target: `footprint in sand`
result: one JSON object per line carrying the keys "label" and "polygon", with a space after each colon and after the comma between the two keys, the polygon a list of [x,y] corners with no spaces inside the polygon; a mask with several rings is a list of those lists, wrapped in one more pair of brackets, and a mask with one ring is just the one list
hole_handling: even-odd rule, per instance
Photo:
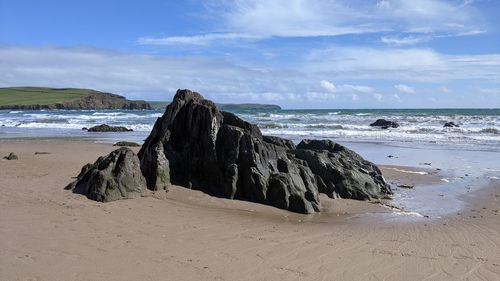
{"label": "footprint in sand", "polygon": [[24,255],[16,257],[24,262],[32,263],[36,261],[36,258],[28,254],[26,254]]}

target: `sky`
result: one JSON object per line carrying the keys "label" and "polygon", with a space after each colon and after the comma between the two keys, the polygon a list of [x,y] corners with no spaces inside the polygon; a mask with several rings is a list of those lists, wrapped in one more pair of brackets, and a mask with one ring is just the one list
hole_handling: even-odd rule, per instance
{"label": "sky", "polygon": [[88,88],[120,94],[132,99],[171,100],[177,89],[192,89],[217,102],[234,103],[274,103],[289,108],[500,108],[500,0],[233,0],[140,1],[96,0],[0,0],[0,87],[19,86],[75,87]]}

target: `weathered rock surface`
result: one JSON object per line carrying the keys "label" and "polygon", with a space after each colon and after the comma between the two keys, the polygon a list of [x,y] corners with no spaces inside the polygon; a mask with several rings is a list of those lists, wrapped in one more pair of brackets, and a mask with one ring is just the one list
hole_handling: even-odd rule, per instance
{"label": "weathered rock surface", "polygon": [[128,147],[140,147],[141,145],[137,143],[133,142],[125,141],[120,141],[114,144],[113,145],[113,146]]}
{"label": "weathered rock surface", "polygon": [[152,131],[139,152],[142,172],[150,189],[163,189],[172,184],[199,189],[211,194],[228,198],[234,198],[266,204],[300,213],[312,213],[320,210],[319,191],[329,196],[364,200],[384,197],[391,193],[390,187],[386,184],[378,168],[352,151],[331,141],[304,140],[296,147],[291,141],[275,137],[262,136],[258,127],[242,120],[233,114],[219,111],[213,102],[204,99],[200,94],[186,90],[179,90],[163,116],[157,120]]}
{"label": "weathered rock surface", "polygon": [[18,160],[18,156],[12,152],[7,156],[2,157],[7,160]]}
{"label": "weathered rock surface", "polygon": [[125,132],[134,131],[131,129],[129,129],[125,127],[117,126],[110,126],[105,124],[101,124],[87,129],[88,132]]}
{"label": "weathered rock surface", "polygon": [[141,172],[139,159],[133,151],[127,148],[119,148],[106,156],[98,158],[94,164],[88,164],[82,167],[81,171],[76,180],[68,185],[65,189],[73,190],[73,192],[85,195],[90,199],[98,201],[106,202],[137,197],[141,195],[146,189],[146,182]]}
{"label": "weathered rock surface", "polygon": [[460,127],[459,125],[453,122],[446,122],[443,127]]}
{"label": "weathered rock surface", "polygon": [[297,145],[297,149],[290,152],[297,158],[306,161],[311,171],[321,179],[318,186],[319,192],[324,193],[330,197],[337,198],[336,197],[363,200],[368,200],[374,198],[382,198],[392,193],[390,189],[377,166],[370,162],[365,160],[357,153],[329,140],[303,140]]}
{"label": "weathered rock surface", "polygon": [[391,121],[383,119],[379,119],[374,122],[375,123],[370,124],[370,126],[379,127],[380,127],[383,129],[394,128],[398,128],[399,126],[399,124],[393,121]]}

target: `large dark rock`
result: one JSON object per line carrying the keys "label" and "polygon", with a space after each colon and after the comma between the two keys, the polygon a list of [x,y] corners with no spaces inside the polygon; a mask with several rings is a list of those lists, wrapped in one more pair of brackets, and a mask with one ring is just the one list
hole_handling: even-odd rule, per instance
{"label": "large dark rock", "polygon": [[119,148],[106,156],[98,158],[94,164],[88,164],[82,167],[81,171],[76,180],[68,185],[65,189],[71,189],[73,192],[85,195],[90,199],[98,201],[106,202],[137,197],[141,195],[146,189],[146,182],[141,172],[139,159],[133,151],[127,148]]}
{"label": "large dark rock", "polygon": [[12,152],[10,152],[9,155],[3,157],[4,159],[9,160],[18,160],[18,156]]}
{"label": "large dark rock", "polygon": [[125,127],[119,126],[111,126],[104,124],[100,125],[98,125],[90,128],[89,127],[88,132],[125,132],[134,131],[131,129],[129,129]]}
{"label": "large dark rock", "polygon": [[382,198],[391,193],[390,187],[385,182],[380,170],[372,163],[363,159],[360,155],[345,147],[329,140],[304,140],[299,143],[296,150],[291,151],[296,158],[306,161],[311,171],[321,179],[319,187],[319,191],[333,198],[346,198],[362,200],[368,200],[374,198]]}
{"label": "large dark rock", "polygon": [[374,122],[375,123],[370,124],[370,126],[379,127],[380,127],[383,129],[394,128],[398,128],[399,126],[399,124],[393,121],[391,121],[383,119],[379,119]]}
{"label": "large dark rock", "polygon": [[157,120],[150,135],[146,140],[138,155],[141,162],[141,168],[149,188],[154,190],[166,188],[170,183],[198,189],[214,195],[257,202],[300,213],[311,213],[319,211],[320,207],[318,192],[323,192],[330,196],[365,200],[384,197],[391,193],[390,187],[386,184],[378,168],[355,153],[331,141],[303,141],[296,147],[291,141],[275,137],[263,137],[258,127],[242,120],[233,114],[219,111],[213,102],[204,99],[200,94],[186,90],[179,90],[163,116]]}
{"label": "large dark rock", "polygon": [[459,125],[453,122],[446,122],[444,125],[444,127],[459,127]]}
{"label": "large dark rock", "polygon": [[113,146],[126,147],[140,147],[141,145],[137,143],[133,142],[125,141],[120,141],[113,144]]}

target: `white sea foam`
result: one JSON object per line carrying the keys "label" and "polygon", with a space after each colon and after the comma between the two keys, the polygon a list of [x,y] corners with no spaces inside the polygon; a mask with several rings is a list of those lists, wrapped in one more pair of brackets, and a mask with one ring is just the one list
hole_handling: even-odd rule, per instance
{"label": "white sea foam", "polygon": [[398,215],[414,216],[419,217],[425,217],[425,216],[417,212],[411,211],[395,211],[391,214]]}
{"label": "white sea foam", "polygon": [[402,210],[402,209],[391,205],[381,204],[379,204],[383,207],[389,209],[393,211],[392,214],[397,215],[418,216],[416,217],[425,217],[425,216],[417,212],[413,211],[408,211]]}
{"label": "white sea foam", "polygon": [[481,168],[482,170],[494,172],[500,172],[500,169],[490,168]]}
{"label": "white sea foam", "polygon": [[[76,129],[80,130],[84,127],[89,128],[98,124],[84,123],[48,123],[34,122],[32,123],[27,123],[21,124],[16,127],[21,128],[36,128],[59,129]],[[154,125],[150,124],[111,124],[109,125],[124,126],[135,131],[151,131]]]}
{"label": "white sea foam", "polygon": [[[477,111],[478,115],[469,115],[454,111],[424,110],[401,111],[393,110],[373,111],[373,112],[350,110],[285,110],[283,111],[255,112],[243,111],[237,114],[245,120],[259,125],[264,134],[276,135],[294,139],[302,137],[315,138],[325,138],[362,141],[435,143],[447,145],[452,144],[459,144],[468,146],[481,145],[489,149],[500,149],[500,113],[496,111]],[[163,110],[154,111],[126,110],[70,110],[26,111],[10,110],[12,111],[0,111],[0,126],[28,128],[58,128],[63,129],[87,127],[104,123],[111,125],[130,127],[136,126],[139,130],[146,130],[152,127],[157,118],[163,115]],[[386,130],[368,126],[379,117],[400,123],[400,128],[391,128]],[[444,122],[453,121],[461,126],[458,128],[443,128]]]}

